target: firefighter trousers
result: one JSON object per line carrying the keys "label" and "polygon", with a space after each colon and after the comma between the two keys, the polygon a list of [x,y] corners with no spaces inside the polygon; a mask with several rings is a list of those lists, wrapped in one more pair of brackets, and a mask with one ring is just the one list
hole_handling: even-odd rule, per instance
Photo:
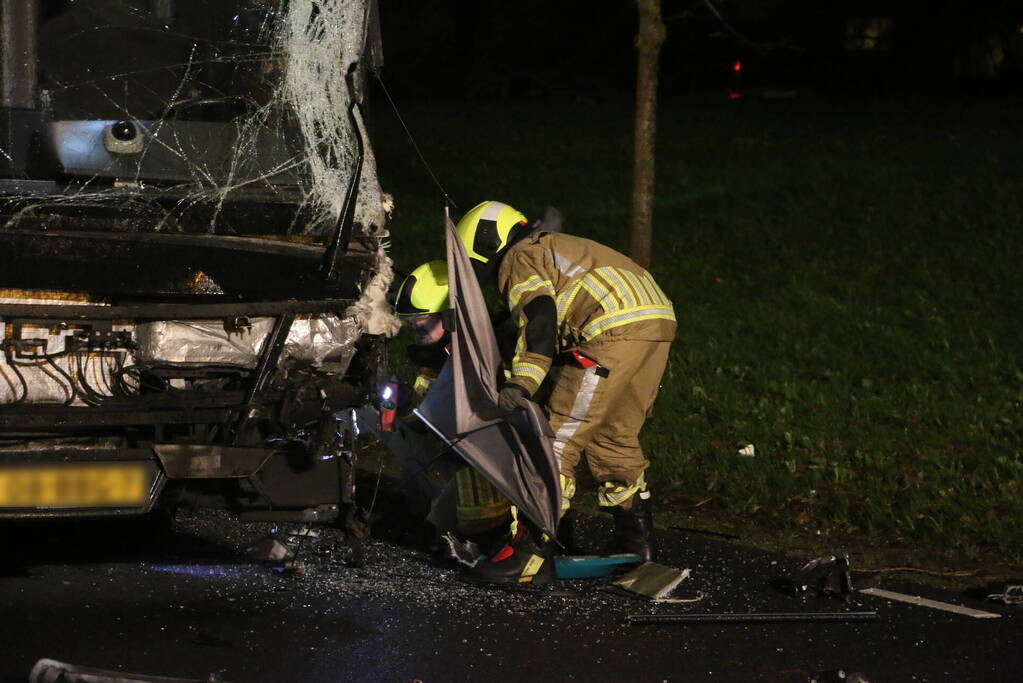
{"label": "firefighter trousers", "polygon": [[667,362],[671,342],[616,339],[602,339],[603,335],[577,348],[580,353],[599,364],[587,368],[578,363],[571,363],[561,367],[548,402],[548,415],[555,437],[554,449],[562,476],[574,480],[574,470],[584,453],[593,476],[598,483],[612,482],[630,487],[642,486],[642,476],[649,463],[640,446],[639,434],[652,409]]}

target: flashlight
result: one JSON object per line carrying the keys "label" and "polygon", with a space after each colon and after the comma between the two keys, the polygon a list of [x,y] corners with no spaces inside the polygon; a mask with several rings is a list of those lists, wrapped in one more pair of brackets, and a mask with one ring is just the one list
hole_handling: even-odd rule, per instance
{"label": "flashlight", "polygon": [[380,396],[380,430],[386,432],[391,432],[395,431],[395,422],[397,411],[397,404],[398,382],[396,378],[392,378],[384,387]]}

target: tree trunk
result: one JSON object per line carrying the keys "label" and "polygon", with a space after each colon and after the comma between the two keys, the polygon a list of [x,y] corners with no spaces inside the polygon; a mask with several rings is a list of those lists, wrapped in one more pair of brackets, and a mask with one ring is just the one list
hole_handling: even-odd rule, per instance
{"label": "tree trunk", "polygon": [[634,135],[634,166],[630,232],[630,257],[646,269],[651,263],[652,240],[652,222],[655,176],[655,133],[659,52],[666,35],[666,29],[661,16],[661,0],[636,0],[639,15],[635,126]]}

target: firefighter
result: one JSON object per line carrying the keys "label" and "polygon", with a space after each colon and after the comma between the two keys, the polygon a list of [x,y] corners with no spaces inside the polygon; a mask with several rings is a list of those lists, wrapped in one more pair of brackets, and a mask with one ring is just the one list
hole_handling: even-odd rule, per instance
{"label": "firefighter", "polygon": [[[412,326],[415,342],[407,348],[408,356],[419,367],[413,388],[419,398],[423,397],[449,357],[450,332],[445,328],[443,312],[448,308],[448,288],[447,265],[444,261],[436,260],[419,265],[403,282],[399,289],[395,306],[398,316]],[[453,485],[455,502],[455,529],[460,535],[483,540],[501,533],[506,528],[511,511],[506,498],[473,469],[461,464],[454,472],[451,484],[438,495],[445,498]],[[434,520],[444,513],[434,511]],[[426,455],[432,457],[432,448]]]}
{"label": "firefighter", "polygon": [[[608,549],[614,552],[634,552],[647,562],[654,556],[650,494],[644,474],[648,464],[637,438],[654,402],[677,328],[673,305],[647,271],[622,254],[596,242],[579,237],[528,228],[525,217],[509,205],[487,200],[473,208],[458,222],[457,231],[482,283],[493,279],[520,327],[510,377],[500,389],[499,402],[507,409],[518,407],[535,395],[555,364],[559,365],[549,397],[544,403],[555,438],[554,451],[559,464],[563,506],[567,510],[575,491],[575,468],[584,454],[598,487],[598,504],[613,515],[614,534]],[[553,542],[529,523],[513,525],[513,541],[475,568],[478,578],[494,582],[547,582],[554,578]]]}
{"label": "firefighter", "polygon": [[415,343],[407,347],[408,356],[419,369],[413,387],[416,394],[421,399],[444,365],[449,355],[450,334],[444,327],[443,313],[448,307],[448,288],[447,265],[443,260],[434,260],[418,266],[402,283],[398,291],[395,304],[396,313],[403,322],[408,322],[413,332]]}

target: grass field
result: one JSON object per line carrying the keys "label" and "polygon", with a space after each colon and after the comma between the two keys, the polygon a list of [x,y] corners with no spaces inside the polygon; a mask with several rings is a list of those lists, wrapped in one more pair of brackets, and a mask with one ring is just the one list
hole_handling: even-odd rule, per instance
{"label": "grass field", "polygon": [[[1023,452],[1023,343],[1020,233],[1023,228],[1023,145],[1012,103],[833,104],[809,100],[732,102],[724,99],[667,103],[660,109],[654,275],[674,301],[681,326],[654,416],[642,434],[660,506],[681,511],[699,505],[731,520],[736,527],[868,534],[888,541],[902,540],[960,552],[995,551],[1018,562],[1023,554]],[[407,103],[402,112],[438,176],[463,211],[482,199],[501,199],[535,217],[548,202],[564,211],[567,231],[625,249],[630,186],[631,110],[629,105]],[[398,205],[391,226],[395,263],[404,270],[442,254],[441,199],[392,116],[378,104],[374,133],[382,181]],[[756,446],[752,459],[736,452],[747,443]]]}

